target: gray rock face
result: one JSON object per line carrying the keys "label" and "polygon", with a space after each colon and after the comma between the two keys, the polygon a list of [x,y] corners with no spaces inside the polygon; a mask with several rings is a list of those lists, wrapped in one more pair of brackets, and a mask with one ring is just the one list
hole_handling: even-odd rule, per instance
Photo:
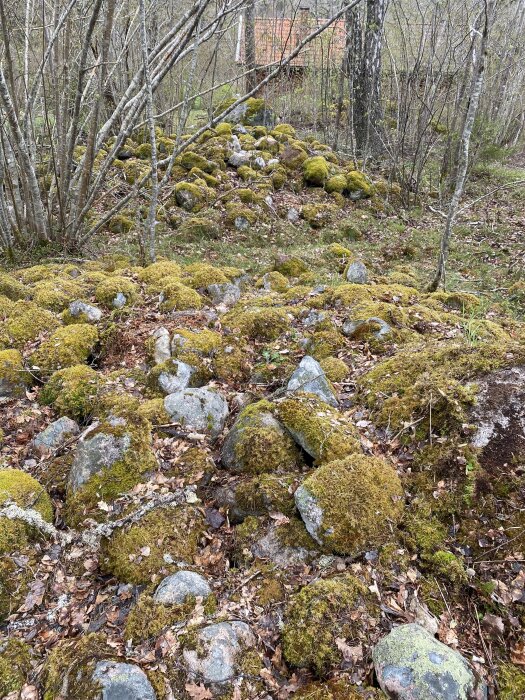
{"label": "gray rock face", "polygon": [[201,388],[187,389],[168,395],[164,401],[164,406],[171,419],[185,427],[210,433],[215,438],[221,433],[229,412],[227,402],[217,391],[203,387]]}
{"label": "gray rock face", "polygon": [[317,552],[313,550],[309,550],[303,547],[296,547],[287,545],[283,545],[276,526],[271,525],[265,534],[252,546],[251,550],[254,557],[271,562],[280,568],[285,569],[289,567],[304,564],[310,561],[316,556]]}
{"label": "gray rock face", "polygon": [[69,312],[72,317],[77,317],[83,314],[89,322],[97,322],[101,319],[102,315],[102,311],[98,308],[93,305],[77,300],[72,302],[69,306]]}
{"label": "gray rock face", "polygon": [[151,684],[146,675],[138,666],[126,663],[110,661],[99,661],[96,665],[93,674],[93,679],[99,683],[101,687],[101,691],[100,700],[156,700],[156,694]]}
{"label": "gray rock face", "polygon": [[316,395],[323,401],[333,406],[337,406],[338,402],[327,378],[319,363],[312,357],[307,355],[301,361],[299,365],[292,375],[287,386],[287,391],[292,393],[297,391],[311,393]]}
{"label": "gray rock face", "polygon": [[274,113],[263,104],[259,109],[255,109],[246,103],[243,103],[234,108],[224,119],[225,121],[236,124],[242,123],[243,125],[256,126],[268,126],[273,128],[276,122]]}
{"label": "gray rock face", "polygon": [[183,604],[189,596],[197,598],[197,597],[206,598],[211,595],[212,591],[208,583],[204,577],[195,572],[191,571],[182,570],[163,579],[157,588],[153,597],[156,602],[170,605],[177,604]]}
{"label": "gray rock face", "polygon": [[165,394],[171,394],[186,389],[191,384],[191,378],[195,371],[195,368],[179,360],[175,360],[170,363],[172,366],[172,370],[161,372],[158,378],[158,385]]}
{"label": "gray rock face", "polygon": [[195,679],[202,679],[205,683],[218,684],[227,682],[239,675],[239,663],[243,649],[255,646],[255,638],[248,625],[242,622],[235,621],[233,622],[223,622],[205,627],[198,632],[197,639],[198,650],[184,649],[183,655],[189,676]]}
{"label": "gray rock face", "polygon": [[[271,413],[262,412],[252,416],[239,417],[227,435],[222,446],[221,457],[222,466],[236,473],[241,473],[245,471],[245,465],[236,447],[241,442],[245,429],[264,429],[274,431],[277,440],[283,441],[286,437],[286,432],[282,425],[273,417]],[[271,463],[268,470],[272,469]]]}
{"label": "gray rock face", "polygon": [[79,433],[79,425],[73,420],[64,416],[53,422],[35,437],[31,444],[32,448],[39,454],[44,454],[53,452],[71,437]]}
{"label": "gray rock face", "polygon": [[389,698],[400,700],[470,700],[486,698],[487,690],[483,684],[477,685],[476,679],[467,662],[458,652],[441,643],[422,627],[416,624],[405,624],[394,629],[375,646],[373,653],[374,666],[380,686]]}
{"label": "gray rock face", "polygon": [[347,319],[343,324],[342,331],[344,335],[350,338],[354,338],[364,334],[371,333],[375,338],[380,340],[385,339],[388,335],[392,333],[392,328],[383,320],[377,317],[372,317],[365,320],[358,320],[354,321]]}
{"label": "gray rock face", "polygon": [[160,364],[171,358],[170,339],[170,335],[168,330],[164,327],[160,327],[153,332],[152,336],[155,342],[154,349],[154,361],[156,364]]}
{"label": "gray rock face", "polygon": [[497,371],[477,380],[478,390],[476,404],[471,413],[470,421],[478,427],[471,442],[474,447],[481,449],[480,462],[489,472],[500,471],[504,465],[525,459],[525,367],[521,366]]}
{"label": "gray rock face", "polygon": [[118,292],[115,297],[112,301],[112,305],[115,309],[119,309],[125,306],[127,302],[127,298],[122,292]]}
{"label": "gray rock face", "polygon": [[236,168],[249,164],[251,159],[251,154],[246,151],[242,150],[233,153],[228,160],[229,165]]}
{"label": "gray rock face", "polygon": [[290,223],[294,223],[294,224],[298,222],[300,218],[300,214],[298,210],[294,207],[290,207],[287,213],[287,219]]}
{"label": "gray rock face", "polygon": [[320,544],[323,544],[321,537],[319,535],[322,525],[323,519],[323,510],[318,504],[315,498],[305,486],[301,485],[296,490],[294,495],[296,506],[299,512],[307,530],[311,537]]}
{"label": "gray rock face", "polygon": [[366,266],[361,261],[357,261],[350,264],[347,269],[346,276],[347,281],[351,283],[358,284],[366,284],[368,281],[368,272]]}
{"label": "gray rock face", "polygon": [[130,448],[131,438],[127,433],[120,437],[100,432],[90,438],[89,434],[82,440],[78,444],[69,475],[68,486],[73,492],[79,489],[89,478],[103,469],[110,467],[123,456],[126,450]]}
{"label": "gray rock face", "polygon": [[303,320],[303,325],[308,328],[313,327],[326,320],[327,316],[326,312],[313,309],[308,312],[308,313]]}
{"label": "gray rock face", "polygon": [[240,299],[241,291],[239,287],[232,283],[224,283],[220,284],[214,284],[210,285],[205,289],[210,296],[214,305],[222,304],[228,306],[232,306]]}

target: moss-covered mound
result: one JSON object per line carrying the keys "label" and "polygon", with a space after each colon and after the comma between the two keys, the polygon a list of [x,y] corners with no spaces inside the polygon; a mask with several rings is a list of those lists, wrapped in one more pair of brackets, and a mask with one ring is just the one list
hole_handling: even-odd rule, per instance
{"label": "moss-covered mound", "polygon": [[0,644],[0,696],[5,697],[11,693],[19,693],[25,683],[31,668],[29,646],[21,640],[12,638]]}
{"label": "moss-covered mound", "polygon": [[401,517],[403,509],[403,490],[395,470],[382,459],[355,454],[341,460],[325,463],[309,476],[295,493],[296,504],[311,536],[323,546],[340,554],[356,554],[363,549],[379,546],[393,536],[393,531]]}
{"label": "moss-covered mound", "polygon": [[204,529],[204,523],[202,515],[198,509],[188,506],[158,508],[145,515],[140,521],[124,529],[116,530],[108,541],[104,543],[102,553],[102,565],[104,570],[122,581],[138,584],[151,584],[176,571],[178,562],[192,563],[199,541]]}
{"label": "moss-covered mound", "polygon": [[336,643],[336,639],[352,639],[356,643],[365,641],[375,612],[375,607],[366,586],[353,576],[347,574],[327,579],[322,579],[305,586],[297,593],[292,596],[285,610],[283,634],[283,650],[285,659],[292,665],[302,668],[309,668],[319,675],[324,675],[333,667],[340,663],[342,654]]}
{"label": "moss-covered mound", "polygon": [[43,309],[33,302],[27,301],[18,301],[9,308],[5,322],[0,328],[0,346],[22,348],[27,342],[36,340],[40,334],[54,330],[59,326],[59,322],[55,315],[50,311]]}
{"label": "moss-covered mound", "polygon": [[23,395],[26,387],[30,382],[30,376],[25,370],[22,355],[16,350],[10,349],[0,351],[0,396],[7,397],[18,397]]}
{"label": "moss-covered mound", "polygon": [[356,431],[352,425],[340,412],[326,404],[313,394],[299,393],[292,398],[287,398],[276,402],[274,410],[276,415],[298,444],[319,464],[343,458],[348,455],[360,452],[360,447]]}
{"label": "moss-covered mound", "polygon": [[86,365],[75,365],[53,373],[44,386],[39,396],[40,402],[45,405],[52,405],[60,414],[68,416],[76,420],[84,421],[94,410],[100,383],[100,376],[95,370]]}
{"label": "moss-covered mound", "polygon": [[37,368],[39,373],[45,376],[57,370],[81,364],[87,360],[94,351],[99,338],[97,329],[89,324],[75,324],[57,329],[31,356],[31,363],[33,367]]}

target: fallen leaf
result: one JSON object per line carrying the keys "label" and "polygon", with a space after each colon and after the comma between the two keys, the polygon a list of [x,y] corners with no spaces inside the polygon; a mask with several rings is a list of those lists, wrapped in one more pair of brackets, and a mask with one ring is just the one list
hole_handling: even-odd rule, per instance
{"label": "fallen leaf", "polygon": [[185,685],[185,689],[188,694],[192,700],[209,700],[213,698],[212,692],[206,688],[202,685],[192,684],[194,683],[189,683]]}

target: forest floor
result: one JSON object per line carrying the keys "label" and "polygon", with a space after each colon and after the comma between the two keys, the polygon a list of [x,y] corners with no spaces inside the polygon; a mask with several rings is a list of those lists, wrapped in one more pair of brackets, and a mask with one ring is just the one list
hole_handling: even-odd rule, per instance
{"label": "forest floor", "polygon": [[[11,269],[10,278],[30,291],[17,304],[38,304],[52,279],[78,283],[82,298],[103,309],[96,340],[79,357],[95,370],[96,400],[76,385],[49,398],[50,379],[36,363],[54,355],[52,334],[78,291],[65,287],[40,307],[50,314],[49,327],[19,342],[25,368],[37,375],[1,410],[1,466],[26,471],[47,489],[52,499],[56,537],[24,532],[19,550],[14,544],[0,561],[3,636],[28,645],[16,653],[0,646],[0,696],[27,700],[78,697],[85,691],[82,669],[92,669],[93,659],[118,658],[145,669],[159,698],[298,698],[315,700],[380,696],[371,658],[372,647],[396,624],[423,620],[444,643],[460,651],[489,686],[489,698],[525,698],[525,585],[523,509],[525,450],[501,445],[501,466],[471,448],[469,381],[523,362],[525,295],[525,186],[525,168],[517,164],[487,167],[473,174],[454,234],[448,266],[446,294],[429,295],[424,290],[433,273],[444,219],[438,201],[429,198],[407,211],[395,201],[373,199],[347,203],[319,229],[302,220],[292,223],[271,212],[245,231],[220,226],[216,239],[185,233],[165,222],[159,228],[158,255],[182,266],[172,277],[200,293],[199,308],[167,311],[158,298],[163,282],[138,266],[139,247],[133,233],[102,233],[86,253],[86,261]],[[397,471],[405,493],[405,513],[387,537],[355,552],[310,541],[293,504],[293,491],[324,459],[304,453],[272,492],[265,466],[248,471],[220,468],[223,439],[247,401],[268,399],[280,417],[282,389],[306,351],[321,362],[338,398],[337,419],[351,426],[360,450],[368,459],[379,458]],[[146,448],[157,466],[141,472],[125,495],[100,484],[91,501],[75,501],[68,492],[68,473],[78,447],[78,436],[48,453],[37,453],[31,441],[62,414],[76,419],[83,431],[95,417],[104,421],[109,407],[131,424],[131,412],[148,419],[151,442]],[[231,412],[218,439],[168,423],[152,362],[152,333],[162,325],[170,334],[214,331],[211,349],[194,348],[191,333],[186,348],[209,385],[226,397]],[[255,652],[223,693],[186,669],[181,650],[190,648],[188,638],[205,624],[222,620],[246,621],[255,635]],[[162,617],[151,596],[162,577],[176,570],[180,558],[210,582],[216,605],[212,611],[201,601],[172,620]],[[340,581],[348,574],[365,585],[370,602],[356,604],[352,619],[331,600],[321,612],[312,603],[297,627],[298,592],[320,579]],[[101,545],[97,522],[126,518],[167,497],[192,514],[188,527],[172,522],[170,533],[141,529],[131,516],[119,541],[114,531]],[[234,267],[248,274],[233,313],[210,302],[197,278],[202,273],[221,284],[239,277]],[[351,313],[385,317],[394,333],[383,345],[368,328],[363,335],[347,336],[340,331]],[[271,196],[275,212],[324,201],[324,193],[283,187]],[[100,292],[100,286],[121,280],[133,301],[117,312]],[[367,264],[370,282],[351,286],[344,280],[347,263],[358,259]],[[3,326],[9,337],[14,310],[6,303]],[[331,650],[320,657],[307,647],[327,642]],[[308,325],[313,312],[326,315],[318,327]],[[390,378],[405,374],[407,385],[396,387]],[[180,546],[195,534],[189,553]],[[275,543],[261,554],[260,541]],[[307,648],[299,662],[296,646]]]}

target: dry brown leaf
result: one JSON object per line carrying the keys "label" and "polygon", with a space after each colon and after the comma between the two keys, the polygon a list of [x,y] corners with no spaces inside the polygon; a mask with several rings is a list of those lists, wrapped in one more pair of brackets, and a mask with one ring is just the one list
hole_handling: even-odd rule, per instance
{"label": "dry brown leaf", "polygon": [[199,685],[191,683],[185,684],[185,689],[188,694],[192,700],[209,700],[213,698],[213,694],[203,685]]}

